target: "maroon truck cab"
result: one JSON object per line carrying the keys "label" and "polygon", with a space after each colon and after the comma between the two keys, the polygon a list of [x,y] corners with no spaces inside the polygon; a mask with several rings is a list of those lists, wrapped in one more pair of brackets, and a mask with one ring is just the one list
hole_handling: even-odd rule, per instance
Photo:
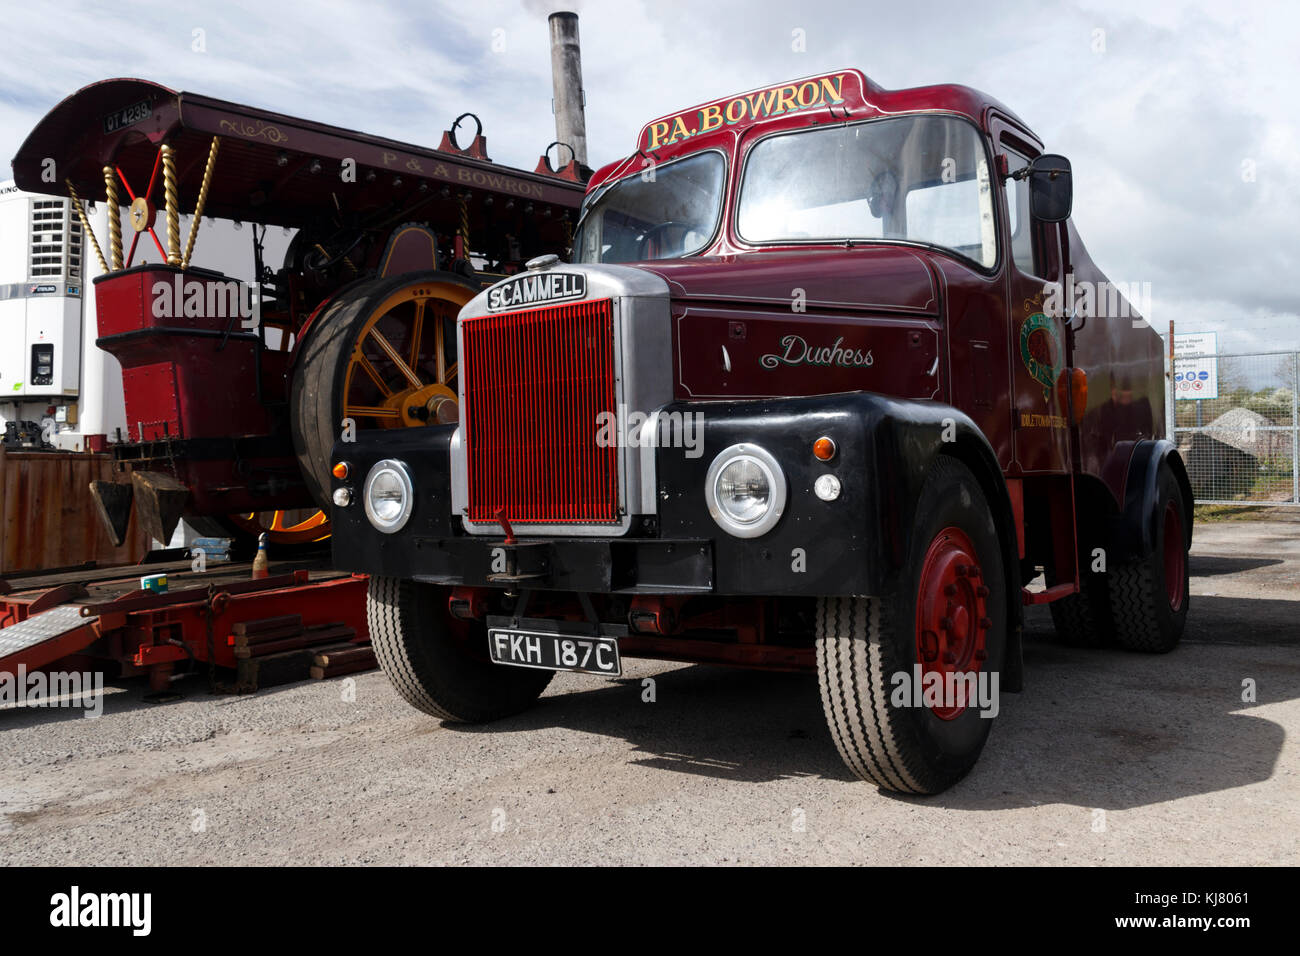
{"label": "maroon truck cab", "polygon": [[1072,169],[1002,104],[961,85],[886,91],[852,69],[722,98],[646,124],[634,153],[594,174],[573,239],[572,264],[545,256],[471,300],[459,314],[459,423],[405,434],[368,433],[335,446],[334,556],[341,566],[371,574],[371,627],[385,667],[410,702],[445,719],[488,720],[526,707],[557,669],[617,674],[626,655],[817,671],[831,735],[854,772],[891,790],[932,793],[953,784],[975,763],[1002,691],[1020,688],[1022,606],[1049,603],[1057,630],[1069,641],[1162,652],[1175,646],[1185,621],[1192,499],[1184,467],[1164,432],[1161,340],[1092,261],[1071,221]]}

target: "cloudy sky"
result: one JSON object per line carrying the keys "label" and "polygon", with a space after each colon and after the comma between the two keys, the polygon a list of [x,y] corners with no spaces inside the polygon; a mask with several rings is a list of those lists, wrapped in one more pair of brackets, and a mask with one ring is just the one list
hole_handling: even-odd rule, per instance
{"label": "cloudy sky", "polygon": [[477,0],[469,3],[226,0],[190,3],[66,1],[54,26],[45,4],[5,4],[6,50],[0,64],[0,175],[30,128],[58,100],[89,82],[128,76],[432,146],[455,116],[469,109],[482,117],[494,161],[531,168],[553,135],[546,14],[557,8],[579,11],[591,166],[629,154],[646,119],[718,96],[817,72],[856,65],[886,88],[958,81],[984,90],[1005,102],[1075,166],[1075,221],[1093,256],[1113,281],[1152,283],[1151,321],[1162,331],[1173,318],[1180,332],[1218,330],[1224,350],[1300,348],[1300,110],[1299,5],[1289,2],[1151,2],[1147,0],[1076,2],[910,0],[906,3],[644,0],[551,3],[544,0]]}

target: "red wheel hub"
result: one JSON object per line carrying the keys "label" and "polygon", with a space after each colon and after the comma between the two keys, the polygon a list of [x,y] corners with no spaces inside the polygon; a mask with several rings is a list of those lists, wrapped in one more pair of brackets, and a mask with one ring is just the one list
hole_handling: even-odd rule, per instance
{"label": "red wheel hub", "polygon": [[[923,687],[933,681],[929,674],[937,674],[944,689],[943,704],[930,708],[939,719],[950,720],[957,718],[971,702],[967,700],[965,682],[949,683],[949,675],[980,672],[987,657],[986,638],[992,623],[988,610],[989,591],[973,543],[963,530],[951,526],[942,530],[930,544],[922,564],[917,597],[916,616],[917,659],[921,667]],[[951,699],[946,691],[954,685],[956,692]]]}
{"label": "red wheel hub", "polygon": [[1164,549],[1164,574],[1167,596],[1171,609],[1175,611],[1180,610],[1185,598],[1185,566],[1186,558],[1181,513],[1175,501],[1171,500],[1167,503],[1164,515],[1163,541]]}

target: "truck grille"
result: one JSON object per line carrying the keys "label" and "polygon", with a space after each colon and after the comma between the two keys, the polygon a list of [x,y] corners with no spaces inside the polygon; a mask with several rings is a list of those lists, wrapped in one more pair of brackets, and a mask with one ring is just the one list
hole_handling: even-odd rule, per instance
{"label": "truck grille", "polygon": [[604,299],[467,319],[462,323],[464,390],[462,416],[468,471],[468,518],[474,522],[494,522],[499,508],[511,523],[597,523],[618,521],[617,443],[597,442],[600,413],[617,414],[612,300]]}

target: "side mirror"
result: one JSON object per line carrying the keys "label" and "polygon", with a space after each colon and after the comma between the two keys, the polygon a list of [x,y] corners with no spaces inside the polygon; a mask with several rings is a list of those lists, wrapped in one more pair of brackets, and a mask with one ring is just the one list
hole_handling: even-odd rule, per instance
{"label": "side mirror", "polygon": [[1042,154],[1032,161],[1028,170],[1032,216],[1040,221],[1053,223],[1065,221],[1070,216],[1072,205],[1072,172],[1069,160],[1058,154]]}

